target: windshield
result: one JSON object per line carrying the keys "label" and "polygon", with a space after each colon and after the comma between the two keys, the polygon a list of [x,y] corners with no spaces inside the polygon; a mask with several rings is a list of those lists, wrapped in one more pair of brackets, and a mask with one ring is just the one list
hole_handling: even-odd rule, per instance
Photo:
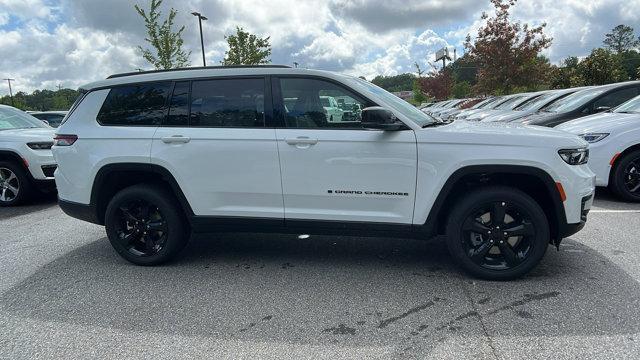
{"label": "windshield", "polygon": [[612,112],[619,113],[640,113],[640,96],[637,96],[615,108]]}
{"label": "windshield", "polygon": [[18,129],[31,128],[47,128],[47,125],[40,120],[20,110],[14,108],[8,107],[0,107],[0,130]]}
{"label": "windshield", "polygon": [[358,78],[353,78],[369,92],[381,98],[392,106],[394,110],[396,110],[409,118],[422,127],[439,122],[436,119],[425,113],[409,103],[379,87],[365,80]]}
{"label": "windshield", "polygon": [[574,110],[585,104],[609,89],[610,88],[597,88],[593,89],[589,89],[575,92],[570,95],[565,97],[546,106],[541,109],[542,111],[549,112],[566,112]]}
{"label": "windshield", "polygon": [[471,109],[476,109],[483,108],[487,105],[497,100],[499,98],[493,97],[495,98],[490,98],[480,102],[470,108]]}
{"label": "windshield", "polygon": [[522,96],[515,96],[510,98],[504,102],[493,108],[502,110],[507,109],[511,109],[522,101],[525,97],[525,96],[520,95]]}
{"label": "windshield", "polygon": [[557,96],[557,92],[550,92],[539,96],[531,98],[516,106],[513,110],[519,111],[523,111],[527,110],[538,109],[544,105],[553,98]]}

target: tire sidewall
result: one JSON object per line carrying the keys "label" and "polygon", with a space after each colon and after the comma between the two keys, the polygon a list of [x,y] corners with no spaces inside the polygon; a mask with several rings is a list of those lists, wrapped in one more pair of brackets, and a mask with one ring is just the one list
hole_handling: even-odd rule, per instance
{"label": "tire sidewall", "polygon": [[[188,235],[186,221],[181,213],[176,201],[172,201],[173,196],[165,190],[159,187],[144,185],[136,185],[118,192],[112,199],[107,207],[105,214],[105,227],[109,241],[118,254],[127,260],[137,265],[157,265],[168,261],[175,257],[186,244],[188,240]],[[137,256],[129,252],[120,242],[117,232],[117,224],[119,220],[117,217],[117,211],[119,207],[127,202],[138,199],[145,201],[157,206],[168,226],[167,237],[164,247],[156,254],[149,256]]]}
{"label": "tire sidewall", "polygon": [[635,195],[628,190],[625,184],[625,176],[624,172],[626,168],[632,160],[636,159],[640,159],[640,150],[637,150],[623,156],[617,164],[614,172],[613,181],[613,189],[614,193],[624,200],[634,202],[640,202],[640,196]]}
{"label": "tire sidewall", "polygon": [[11,162],[0,162],[0,168],[6,168],[13,172],[17,178],[19,186],[19,190],[17,196],[12,200],[7,202],[3,201],[0,201],[0,207],[16,206],[22,203],[27,200],[30,193],[31,184],[28,178],[25,170],[19,166]]}
{"label": "tire sidewall", "polygon": [[[534,268],[544,256],[548,247],[550,239],[549,223],[543,210],[533,199],[526,194],[518,190],[504,187],[494,187],[485,189],[476,190],[460,201],[451,212],[447,226],[447,246],[455,261],[468,273],[476,277],[488,280],[511,280],[523,276]],[[493,270],[484,268],[474,262],[467,256],[463,244],[463,237],[462,224],[482,203],[501,201],[514,204],[527,212],[535,228],[535,236],[531,243],[533,247],[528,257],[520,264],[513,268],[505,270]]]}

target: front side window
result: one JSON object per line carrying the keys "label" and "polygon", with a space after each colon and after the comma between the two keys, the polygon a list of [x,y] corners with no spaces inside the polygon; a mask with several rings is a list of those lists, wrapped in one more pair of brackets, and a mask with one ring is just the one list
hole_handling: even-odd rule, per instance
{"label": "front side window", "polygon": [[593,102],[592,111],[600,111],[613,108],[621,104],[638,95],[638,89],[634,88],[627,88],[610,93]]}
{"label": "front side window", "polygon": [[265,80],[261,78],[255,79],[224,79],[200,80],[192,82],[190,114],[190,126],[201,127],[264,127]]}
{"label": "front side window", "polygon": [[365,99],[342,87],[331,82],[317,79],[295,78],[281,78],[280,84],[283,100],[285,116],[285,126],[291,128],[361,128],[361,110],[370,105]]}
{"label": "front side window", "polygon": [[98,122],[103,125],[128,126],[137,126],[160,125],[165,115],[165,103],[171,88],[171,82],[140,84],[120,86],[111,89],[101,108],[97,118]]}
{"label": "front side window", "polygon": [[640,96],[638,96],[622,104],[615,109],[614,112],[619,113],[640,113]]}

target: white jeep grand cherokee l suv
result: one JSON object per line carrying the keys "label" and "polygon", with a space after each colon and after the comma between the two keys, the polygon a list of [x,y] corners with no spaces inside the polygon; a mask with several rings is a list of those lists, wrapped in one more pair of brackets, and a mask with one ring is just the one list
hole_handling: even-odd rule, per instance
{"label": "white jeep grand cherokee l suv", "polygon": [[[82,87],[83,98],[57,130],[53,152],[59,166],[55,176],[62,210],[72,216],[105,226],[110,243],[121,256],[137,265],[155,265],[171,259],[185,246],[191,232],[239,231],[305,234],[331,234],[381,236],[391,235],[426,239],[446,233],[448,247],[455,260],[469,273],[482,278],[502,280],[523,276],[541,260],[549,244],[554,244],[583,228],[594,192],[594,175],[587,166],[588,143],[574,135],[546,128],[464,122],[441,124],[399,98],[362,79],[335,73],[273,66],[186,69],[117,75]],[[339,97],[362,107],[361,122],[327,122],[321,99],[325,96]]]}
{"label": "white jeep grand cherokee l suv", "polygon": [[53,176],[56,166],[50,149],[53,143],[54,130],[40,120],[18,109],[4,105],[0,105],[0,206],[13,206],[21,203],[39,190],[51,191],[55,189]]}

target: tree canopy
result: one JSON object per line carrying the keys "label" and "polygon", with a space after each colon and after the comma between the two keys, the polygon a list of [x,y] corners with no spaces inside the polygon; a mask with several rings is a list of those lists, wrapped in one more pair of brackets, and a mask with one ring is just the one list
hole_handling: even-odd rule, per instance
{"label": "tree canopy", "polygon": [[[56,91],[46,90],[36,90],[30,94],[20,91],[14,94],[14,107],[24,110],[44,111],[55,110],[64,111],[68,110],[79,95],[78,91],[70,89],[61,89]],[[11,105],[11,100],[9,95],[0,97],[0,104]]]}
{"label": "tree canopy", "polygon": [[468,34],[465,45],[470,59],[478,65],[476,91],[480,93],[508,93],[515,88],[528,88],[538,84],[548,70],[548,63],[539,60],[540,52],[550,46],[552,39],[543,34],[546,24],[534,27],[510,20],[510,8],[515,5],[517,0],[491,0],[495,10],[494,15],[490,17],[487,13],[483,13],[482,18],[487,23],[478,30],[477,36],[473,42]]}
{"label": "tree canopy", "polygon": [[270,37],[260,38],[246,31],[241,27],[236,27],[236,34],[224,36],[229,46],[229,50],[225,52],[225,58],[221,62],[222,65],[251,65],[268,64],[271,60],[269,59],[271,52]]}
{"label": "tree canopy", "polygon": [[148,12],[143,9],[138,5],[134,5],[137,12],[144,20],[147,31],[147,38],[144,40],[149,43],[155,51],[138,46],[139,51],[142,53],[143,58],[153,65],[157,69],[169,69],[189,66],[189,57],[192,52],[186,52],[182,49],[183,43],[182,36],[185,26],[180,27],[177,31],[173,31],[174,20],[177,14],[176,10],[171,7],[168,17],[160,23],[161,12],[159,10],[163,0],[152,0]]}
{"label": "tree canopy", "polygon": [[605,34],[605,38],[603,42],[606,48],[615,52],[619,54],[637,47],[640,46],[640,40],[636,39],[633,27],[621,24],[612,29],[610,33]]}

